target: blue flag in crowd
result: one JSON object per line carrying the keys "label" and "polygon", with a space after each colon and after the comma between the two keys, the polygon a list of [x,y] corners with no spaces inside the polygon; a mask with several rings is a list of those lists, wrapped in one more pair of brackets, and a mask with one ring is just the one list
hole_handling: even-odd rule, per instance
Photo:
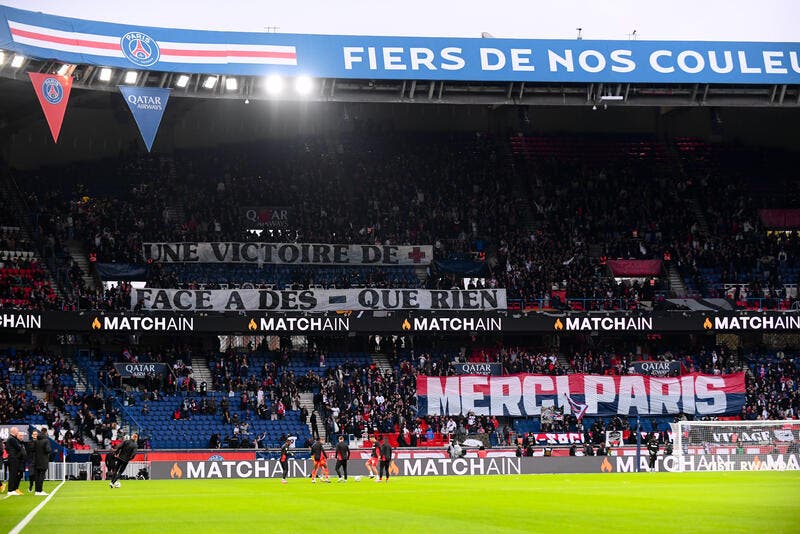
{"label": "blue flag in crowd", "polygon": [[161,121],[171,90],[162,88],[150,88],[130,86],[118,86],[132,113],[137,124],[148,151],[150,151]]}

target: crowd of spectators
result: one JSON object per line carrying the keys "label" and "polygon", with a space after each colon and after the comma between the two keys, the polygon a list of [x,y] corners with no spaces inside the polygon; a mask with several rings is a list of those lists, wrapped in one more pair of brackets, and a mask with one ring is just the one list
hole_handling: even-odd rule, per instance
{"label": "crowd of spectators", "polygon": [[754,299],[786,300],[793,304],[798,296],[785,286],[800,283],[800,240],[797,229],[786,231],[776,231],[764,225],[757,212],[761,208],[791,208],[799,205],[792,161],[782,152],[762,153],[758,150],[703,145],[692,145],[692,157],[685,158],[685,164],[695,177],[692,189],[705,216],[707,229],[695,224],[684,240],[678,243],[676,254],[681,270],[698,293],[705,296],[726,297],[738,302]]}
{"label": "crowd of spectators", "polygon": [[[91,260],[142,265],[142,241],[279,241],[381,244],[433,244],[438,259],[469,254],[488,259],[484,285],[508,288],[510,300],[541,307],[562,307],[569,301],[586,300],[589,309],[633,308],[670,292],[664,273],[644,280],[613,280],[604,259],[664,259],[675,262],[700,295],[723,296],[719,286],[703,281],[702,269],[717,268],[724,283],[743,283],[737,295],[782,296],[783,284],[796,283],[798,262],[797,236],[768,236],[757,220],[756,207],[781,206],[782,198],[766,195],[751,200],[752,184],[735,179],[746,171],[718,162],[729,155],[696,149],[672,151],[665,143],[653,140],[595,140],[579,137],[560,144],[549,138],[538,139],[533,150],[520,150],[526,138],[511,138],[513,166],[503,154],[510,141],[485,135],[352,134],[310,136],[259,146],[239,145],[207,151],[186,151],[167,156],[139,156],[60,168],[56,188],[38,175],[49,176],[47,169],[17,177],[30,189],[26,200],[46,256],[62,257],[68,240],[80,240]],[[458,278],[432,268],[427,283],[382,269],[345,269],[335,272],[297,266],[281,276],[269,266],[256,272],[217,273],[218,265],[204,269],[150,264],[147,277],[150,287],[216,287],[222,283],[245,283],[335,287],[460,286]],[[68,296],[60,305],[66,309],[127,307],[128,287],[111,292],[87,290],[80,267],[67,260]],[[287,227],[254,229],[247,208],[278,207],[287,208]],[[691,205],[697,198],[711,228],[706,232]]]}

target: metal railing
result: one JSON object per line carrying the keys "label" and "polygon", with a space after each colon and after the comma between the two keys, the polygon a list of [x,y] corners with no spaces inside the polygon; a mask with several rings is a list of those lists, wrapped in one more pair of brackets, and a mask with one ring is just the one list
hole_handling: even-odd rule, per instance
{"label": "metal railing", "polygon": [[509,310],[559,310],[592,311],[624,310],[637,309],[640,307],[639,301],[635,299],[615,297],[613,298],[569,298],[564,302],[555,302],[550,298],[533,298],[507,299]]}

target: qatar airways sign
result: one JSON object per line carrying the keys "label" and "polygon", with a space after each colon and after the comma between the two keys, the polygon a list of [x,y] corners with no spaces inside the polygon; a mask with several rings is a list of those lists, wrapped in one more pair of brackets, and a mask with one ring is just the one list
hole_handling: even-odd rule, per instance
{"label": "qatar airways sign", "polygon": [[578,374],[559,376],[524,374],[504,376],[451,376],[447,377],[417,376],[417,397],[420,416],[465,414],[505,416],[540,416],[543,408],[557,406],[570,410],[567,396],[577,403],[587,405],[586,416],[635,415],[669,415],[683,413],[699,416],[740,414],[745,401],[745,373],[725,375],[706,375],[694,373],[678,377],[660,377],[636,375],[622,376],[588,375]]}

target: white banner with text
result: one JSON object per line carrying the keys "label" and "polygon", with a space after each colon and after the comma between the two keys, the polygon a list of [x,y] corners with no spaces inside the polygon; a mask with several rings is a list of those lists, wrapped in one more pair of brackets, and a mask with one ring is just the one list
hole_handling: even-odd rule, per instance
{"label": "white banner with text", "polygon": [[349,310],[356,311],[379,310],[495,310],[507,308],[506,289],[451,290],[397,289],[320,289],[298,290],[243,289],[221,290],[198,290],[138,288],[132,291],[131,309],[178,311],[304,311],[313,312]]}
{"label": "white banner with text", "polygon": [[238,263],[261,264],[332,265],[380,266],[399,265],[429,265],[433,257],[433,247],[429,245],[402,246],[398,245],[363,245],[300,243],[228,242],[149,242],[142,245],[142,251],[145,261],[168,263]]}

